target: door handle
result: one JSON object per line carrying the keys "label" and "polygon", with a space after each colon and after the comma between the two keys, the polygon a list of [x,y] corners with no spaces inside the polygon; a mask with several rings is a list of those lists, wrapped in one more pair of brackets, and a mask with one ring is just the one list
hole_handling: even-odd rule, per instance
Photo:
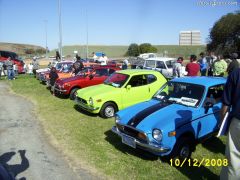
{"label": "door handle", "polygon": [[148,89],[150,93],[150,86]]}

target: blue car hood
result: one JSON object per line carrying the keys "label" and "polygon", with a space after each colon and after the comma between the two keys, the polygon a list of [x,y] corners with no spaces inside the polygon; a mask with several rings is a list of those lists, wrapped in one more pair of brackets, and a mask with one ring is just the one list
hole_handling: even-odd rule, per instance
{"label": "blue car hood", "polygon": [[[193,114],[194,111],[196,111],[196,108],[189,107],[178,104],[163,103],[153,99],[149,101],[141,103],[126,109],[117,113],[121,116],[121,124],[126,124],[129,126],[133,127],[142,131],[151,133],[154,128],[162,129],[167,126],[171,129],[174,129],[196,118],[196,114]],[[134,112],[134,114],[126,113],[128,112]]]}

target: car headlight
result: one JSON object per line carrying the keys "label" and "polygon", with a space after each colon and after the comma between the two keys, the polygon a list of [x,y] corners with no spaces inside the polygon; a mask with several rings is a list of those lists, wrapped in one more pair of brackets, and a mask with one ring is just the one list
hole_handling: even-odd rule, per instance
{"label": "car headlight", "polygon": [[158,129],[153,129],[152,135],[154,139],[160,142],[162,139],[162,131]]}
{"label": "car headlight", "polygon": [[119,115],[115,115],[115,123],[119,123],[121,119]]}
{"label": "car headlight", "polygon": [[89,103],[92,107],[93,105],[93,100],[90,96],[89,101]]}

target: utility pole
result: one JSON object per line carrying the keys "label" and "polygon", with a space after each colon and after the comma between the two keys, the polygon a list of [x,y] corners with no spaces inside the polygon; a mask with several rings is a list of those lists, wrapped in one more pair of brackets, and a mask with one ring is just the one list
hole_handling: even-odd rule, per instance
{"label": "utility pole", "polygon": [[48,59],[48,52],[47,39],[47,25],[48,21],[46,20],[44,20],[45,26],[45,41],[46,39],[45,44],[46,50],[46,54],[45,58]]}
{"label": "utility pole", "polygon": [[59,22],[59,49],[60,57],[60,61],[62,61],[62,31],[61,16],[61,0],[58,0],[58,8]]}
{"label": "utility pole", "polygon": [[86,60],[88,60],[88,12],[86,8]]}

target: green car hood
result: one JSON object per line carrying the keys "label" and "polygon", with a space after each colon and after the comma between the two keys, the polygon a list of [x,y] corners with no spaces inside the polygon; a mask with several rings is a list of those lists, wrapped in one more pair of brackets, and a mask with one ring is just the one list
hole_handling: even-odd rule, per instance
{"label": "green car hood", "polygon": [[112,92],[117,90],[115,89],[119,89],[121,88],[117,88],[110,85],[100,84],[101,85],[97,85],[81,89],[77,91],[77,96],[86,100],[87,100],[91,97],[97,97],[101,96],[101,97],[106,95],[107,94],[112,93]]}

